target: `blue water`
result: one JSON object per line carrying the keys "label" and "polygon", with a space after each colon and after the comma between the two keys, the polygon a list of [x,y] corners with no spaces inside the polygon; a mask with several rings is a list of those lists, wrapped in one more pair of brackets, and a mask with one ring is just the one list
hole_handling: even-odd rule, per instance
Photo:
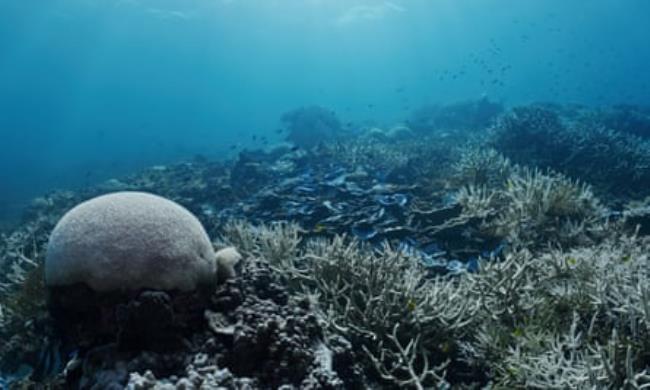
{"label": "blue water", "polygon": [[317,104],[333,109],[343,121],[369,121],[389,125],[405,120],[412,110],[429,103],[445,103],[486,96],[509,105],[538,101],[573,102],[590,105],[625,103],[650,104],[650,22],[650,2],[643,0],[391,0],[50,0],[46,1],[0,0],[0,219],[15,216],[28,199],[52,188],[73,188],[91,184],[152,164],[161,164],[202,154],[211,158],[229,158],[243,147],[257,146],[251,136],[264,134],[274,143],[282,140],[276,132],[281,114],[298,106]]}

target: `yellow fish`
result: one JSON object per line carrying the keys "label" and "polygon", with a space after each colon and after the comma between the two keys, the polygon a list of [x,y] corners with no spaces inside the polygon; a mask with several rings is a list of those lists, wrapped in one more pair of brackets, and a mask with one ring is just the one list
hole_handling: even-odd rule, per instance
{"label": "yellow fish", "polygon": [[326,226],[322,224],[318,223],[314,226],[313,231],[316,233],[321,233],[325,231],[326,230]]}
{"label": "yellow fish", "polygon": [[523,330],[520,328],[515,328],[512,333],[513,336],[516,337],[522,337],[524,334]]}
{"label": "yellow fish", "polygon": [[409,299],[407,303],[407,309],[411,312],[415,310],[417,306],[415,301],[413,299]]}

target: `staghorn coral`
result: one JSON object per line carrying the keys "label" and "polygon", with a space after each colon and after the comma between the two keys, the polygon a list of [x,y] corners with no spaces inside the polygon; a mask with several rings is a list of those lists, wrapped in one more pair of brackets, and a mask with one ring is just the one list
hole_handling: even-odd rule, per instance
{"label": "staghorn coral", "polygon": [[304,232],[296,223],[282,222],[266,225],[260,225],[254,226],[241,220],[233,220],[223,224],[221,242],[217,245],[226,247],[231,246],[237,248],[246,257],[263,259],[273,266],[278,266],[286,268],[298,255],[301,242],[301,233]]}
{"label": "staghorn coral", "polygon": [[631,230],[636,232],[641,235],[650,235],[650,197],[646,197],[645,199],[638,201],[633,201],[626,204],[621,214],[623,224]]}
{"label": "staghorn coral", "polygon": [[[463,135],[456,137],[443,138],[439,136],[431,135],[423,137],[386,141],[364,136],[358,137],[342,142],[330,142],[322,145],[320,152],[336,165],[342,165],[353,171],[361,171],[368,172],[372,178],[381,182],[410,185],[421,187],[424,193],[429,194],[444,187],[446,181],[445,176],[452,168],[452,164],[457,158],[458,151],[455,145],[464,142],[467,137]],[[416,177],[418,182],[413,182]]]}
{"label": "staghorn coral", "polygon": [[485,186],[491,188],[497,187],[503,184],[516,168],[509,160],[492,148],[484,148],[482,145],[465,147],[460,153],[460,159],[453,166],[453,180],[460,186]]}
{"label": "staghorn coral", "polygon": [[484,310],[478,314],[483,320],[473,340],[462,345],[470,365],[486,365],[498,388],[588,388],[610,386],[614,388],[642,388],[648,381],[645,364],[650,350],[648,343],[649,286],[648,258],[649,240],[631,236],[621,236],[595,246],[576,248],[567,252],[557,249],[542,255],[534,255],[527,251],[511,253],[504,262],[484,263],[480,274],[469,275],[473,291],[482,297]]}
{"label": "staghorn coral", "polygon": [[446,105],[429,105],[420,108],[413,113],[407,123],[416,132],[422,134],[443,130],[454,129],[464,129],[475,130],[482,129],[490,125],[495,119],[504,109],[502,104],[491,101],[486,97],[476,100],[464,101]]}
{"label": "staghorn coral", "polygon": [[[300,246],[295,239],[299,227],[285,224],[282,229],[275,228],[276,240],[287,241],[280,247],[291,248],[291,262],[278,255],[271,267],[277,270],[293,292],[303,295],[316,304],[322,320],[327,326],[326,340],[337,334],[349,340],[369,375],[390,386],[413,388],[427,387],[433,384],[492,381],[497,388],[531,388],[602,387],[610,384],[639,389],[648,379],[643,363],[649,355],[650,305],[648,258],[650,240],[623,235],[597,245],[576,247],[569,251],[558,249],[540,253],[527,250],[512,250],[502,261],[482,260],[479,273],[465,275],[461,278],[427,278],[416,261],[408,255],[385,246],[379,250],[370,250],[342,237],[326,240],[307,240]],[[249,253],[264,253],[254,237],[259,227],[249,230]],[[239,230],[247,230],[244,224],[238,224]],[[267,238],[271,227],[263,231]]]}
{"label": "staghorn coral", "polygon": [[294,254],[290,257],[274,256],[271,266],[282,271],[289,286],[296,292],[316,301],[322,318],[331,333],[340,335],[349,340],[356,349],[360,359],[366,362],[366,369],[382,380],[394,386],[421,388],[436,383],[445,383],[444,372],[448,359],[455,354],[455,340],[462,338],[471,327],[478,304],[466,298],[464,282],[448,283],[441,279],[428,279],[417,259],[387,246],[380,251],[374,251],[361,247],[358,242],[340,236],[330,240],[310,240],[296,253],[298,227],[294,225],[266,228],[252,227],[246,232],[245,225],[238,224],[230,231],[235,234],[227,243],[238,243],[245,252],[263,255],[265,238],[274,228],[276,246],[290,249]]}
{"label": "staghorn coral", "polygon": [[553,241],[564,244],[569,244],[580,240],[593,229],[595,229],[598,221],[604,214],[602,207],[588,185],[570,180],[563,176],[551,172],[543,173],[538,170],[529,170],[525,169],[519,174],[513,175],[507,182],[506,190],[502,193],[507,206],[503,212],[497,217],[497,224],[502,234],[507,234],[512,242],[517,240],[531,246],[537,243]]}
{"label": "staghorn coral", "polygon": [[404,166],[408,163],[410,156],[406,148],[410,141],[394,141],[401,146],[395,147],[395,143],[390,144],[382,141],[370,138],[361,138],[350,141],[342,142],[330,142],[323,145],[322,148],[323,153],[330,156],[338,162],[350,167],[373,167],[380,171],[388,171],[392,169],[398,169]]}
{"label": "staghorn coral", "polygon": [[455,199],[463,208],[464,215],[483,218],[482,231],[486,234],[506,238],[513,244],[528,246],[543,245],[553,243],[572,245],[587,241],[592,237],[599,234],[602,229],[601,221],[605,214],[605,209],[586,184],[571,180],[562,175],[552,172],[544,173],[536,169],[530,169],[514,166],[512,173],[500,187],[492,188],[470,185],[459,190]]}
{"label": "staghorn coral", "polygon": [[642,197],[648,194],[647,184],[650,179],[650,141],[632,134],[613,129],[600,117],[592,115],[578,115],[571,118],[560,108],[538,105],[517,107],[501,117],[497,124],[491,129],[490,145],[516,163],[526,164],[557,171],[590,183],[602,194],[620,197]]}
{"label": "staghorn coral", "polygon": [[618,105],[612,107],[598,110],[593,116],[593,120],[599,121],[607,128],[626,133],[630,133],[643,138],[650,138],[650,107],[646,107],[631,105]]}
{"label": "staghorn coral", "polygon": [[482,186],[469,185],[462,188],[456,192],[454,199],[463,209],[463,214],[469,217],[475,217],[483,219],[493,216],[497,213],[501,201],[500,197],[501,195],[499,191]]}

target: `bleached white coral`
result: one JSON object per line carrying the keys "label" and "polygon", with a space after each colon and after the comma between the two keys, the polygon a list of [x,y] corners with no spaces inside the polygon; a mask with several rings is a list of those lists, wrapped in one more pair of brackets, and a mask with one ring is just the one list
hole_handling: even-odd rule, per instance
{"label": "bleached white coral", "polygon": [[[637,389],[649,387],[650,380],[644,362],[650,348],[650,275],[649,266],[650,241],[639,237],[619,235],[595,245],[539,251],[513,248],[502,260],[480,260],[480,272],[457,278],[428,277],[415,257],[388,247],[370,249],[344,237],[300,242],[297,226],[253,227],[241,223],[231,230],[250,254],[275,256],[273,267],[285,275],[293,292],[307,296],[315,305],[330,334],[341,334],[353,343],[365,368],[387,383],[400,387],[423,388],[444,384],[455,372],[459,363],[486,374],[497,388],[603,388],[609,386]],[[260,243],[260,237],[278,247],[285,250],[270,250]]]}
{"label": "bleached white coral", "polygon": [[603,227],[602,221],[605,210],[588,185],[555,173],[516,167],[501,187],[493,187],[469,185],[458,191],[456,200],[463,208],[464,215],[484,219],[483,227],[493,235],[506,238],[512,243],[528,246],[550,243],[573,244],[586,242],[590,236],[599,234]]}
{"label": "bleached white coral", "polygon": [[209,285],[214,279],[216,267],[212,245],[207,234],[198,219],[187,210],[176,203],[161,197],[141,192],[121,192],[100,196],[80,204],[64,215],[52,232],[48,245],[45,266],[45,278],[48,286],[65,286],[82,283],[97,291],[117,291],[147,288],[167,290],[192,290],[202,285]]}
{"label": "bleached white coral", "polygon": [[509,160],[492,148],[485,148],[484,145],[466,147],[461,151],[460,158],[453,166],[455,180],[460,182],[462,185],[496,187],[502,184],[516,168]]}
{"label": "bleached white coral", "polygon": [[278,266],[294,260],[298,255],[298,248],[301,242],[300,232],[303,230],[296,223],[284,222],[280,222],[268,225],[261,225],[255,226],[240,220],[230,221],[224,225],[222,236],[222,246],[232,246],[238,249],[246,257],[260,258],[266,260],[273,266]]}

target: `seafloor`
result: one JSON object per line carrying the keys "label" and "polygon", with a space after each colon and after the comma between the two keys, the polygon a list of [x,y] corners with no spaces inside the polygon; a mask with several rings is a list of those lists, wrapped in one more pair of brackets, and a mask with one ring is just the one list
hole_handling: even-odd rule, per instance
{"label": "seafloor", "polygon": [[[168,389],[229,388],[335,389],[342,388],[645,388],[650,386],[650,197],[650,108],[619,106],[596,109],[572,105],[539,104],[508,109],[483,100],[421,109],[405,124],[388,129],[341,123],[332,112],[316,107],[301,108],[284,116],[288,145],[260,151],[242,151],[234,161],[215,162],[199,157],[190,162],[155,167],[79,191],[54,192],[34,200],[19,226],[1,235],[0,250],[0,388]],[[233,245],[244,255],[234,278],[217,286],[203,306],[183,309],[183,297],[164,291],[142,291],[117,304],[97,299],[98,310],[107,315],[93,322],[54,318],[47,307],[42,265],[49,234],[60,217],[77,203],[104,193],[126,190],[153,192],[176,201],[197,215],[218,248]]]}

